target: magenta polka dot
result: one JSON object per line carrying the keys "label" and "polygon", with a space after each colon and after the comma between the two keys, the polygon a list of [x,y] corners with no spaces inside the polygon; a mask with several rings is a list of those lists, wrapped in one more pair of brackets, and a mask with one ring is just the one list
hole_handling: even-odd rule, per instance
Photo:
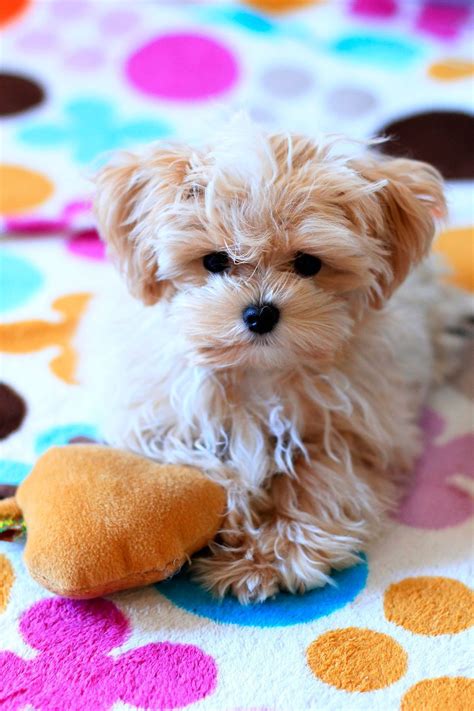
{"label": "magenta polka dot", "polygon": [[104,54],[99,48],[93,47],[88,48],[83,48],[76,50],[67,56],[65,61],[68,67],[77,70],[91,70],[100,66],[104,61]]}
{"label": "magenta polka dot", "polygon": [[17,41],[18,48],[33,52],[44,52],[55,48],[57,44],[57,38],[55,34],[45,30],[35,30],[19,37]]}
{"label": "magenta polka dot", "polygon": [[70,252],[78,256],[88,259],[97,260],[101,260],[105,259],[105,248],[104,244],[99,238],[96,230],[92,229],[93,230],[85,230],[72,237],[67,243],[67,247]]}
{"label": "magenta polka dot", "polygon": [[76,601],[57,598],[47,598],[36,603],[20,617],[20,632],[25,642],[39,652],[32,658],[26,659],[8,651],[0,651],[0,677],[2,681],[2,698],[10,701],[7,708],[64,709],[90,709],[96,711],[107,711],[119,702],[135,707],[151,709],[179,709],[202,699],[214,691],[217,681],[217,667],[214,659],[193,645],[159,642],[136,647],[114,655],[109,654],[111,650],[123,644],[130,636],[131,628],[127,618],[111,601],[101,599]]}
{"label": "magenta polka dot", "polygon": [[175,101],[199,101],[220,95],[230,89],[237,80],[239,72],[237,62],[230,50],[214,39],[203,35],[187,33],[174,33],[160,36],[140,48],[128,59],[125,70],[128,79],[136,89],[148,95]]}
{"label": "magenta polka dot", "polygon": [[100,21],[100,26],[103,33],[110,35],[121,34],[127,32],[138,24],[139,16],[131,10],[121,9],[115,9],[117,10],[112,10],[103,16]]}

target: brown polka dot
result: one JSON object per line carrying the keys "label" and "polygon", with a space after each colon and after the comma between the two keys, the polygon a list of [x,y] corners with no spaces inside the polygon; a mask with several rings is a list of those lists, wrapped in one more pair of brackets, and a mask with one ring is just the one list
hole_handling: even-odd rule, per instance
{"label": "brown polka dot", "polygon": [[26,414],[26,404],[19,394],[12,388],[4,383],[0,383],[0,439],[4,439],[12,433],[19,429],[23,421]]}
{"label": "brown polka dot", "polygon": [[419,634],[434,636],[444,634],[454,634],[466,629],[474,624],[474,594],[468,587],[459,581],[443,577],[417,577],[405,579],[388,587],[384,596],[384,609],[385,615],[388,620],[413,632]]}
{"label": "brown polka dot", "polygon": [[84,444],[97,443],[97,440],[84,436],[75,436],[68,441],[68,444]]}
{"label": "brown polka dot", "polygon": [[18,487],[14,485],[0,484],[0,500],[3,499],[9,498],[15,495],[17,488]]}
{"label": "brown polka dot", "polygon": [[0,555],[0,613],[4,611],[8,603],[10,595],[10,591],[14,581],[14,571],[8,559],[5,555]]}
{"label": "brown polka dot", "polygon": [[307,661],[314,675],[326,683],[343,690],[351,692],[366,692],[384,688],[399,680],[406,673],[407,663],[407,655],[403,648],[390,636],[367,629],[349,627],[328,632],[319,637],[307,649]]}
{"label": "brown polka dot", "polygon": [[472,711],[474,704],[474,680],[461,677],[440,677],[422,681],[411,687],[402,698],[401,711],[448,711]]}
{"label": "brown polka dot", "polygon": [[42,87],[35,81],[27,77],[15,74],[5,73],[0,73],[0,116],[6,116],[21,113],[42,103],[45,97]]}
{"label": "brown polka dot", "polygon": [[377,133],[393,138],[385,145],[384,150],[392,155],[410,157],[431,163],[439,169],[446,179],[474,179],[474,152],[466,147],[474,145],[474,116],[463,112],[449,111],[435,111],[410,115],[383,126]]}

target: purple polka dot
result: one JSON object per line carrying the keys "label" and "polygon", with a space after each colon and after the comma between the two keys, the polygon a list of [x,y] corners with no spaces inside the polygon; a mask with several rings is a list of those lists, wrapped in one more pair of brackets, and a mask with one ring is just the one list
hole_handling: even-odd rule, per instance
{"label": "purple polka dot", "polygon": [[100,66],[104,61],[104,53],[98,48],[91,47],[89,48],[82,48],[73,52],[66,57],[65,62],[69,68],[80,70],[91,70]]}
{"label": "purple polka dot", "polygon": [[252,120],[258,123],[265,124],[271,124],[275,122],[275,117],[271,111],[264,107],[256,106],[249,109],[249,115]]}
{"label": "purple polka dot", "polygon": [[126,76],[134,87],[145,94],[165,99],[179,101],[194,101],[203,100],[220,95],[229,90],[237,80],[239,72],[236,59],[228,48],[210,37],[188,33],[170,33],[156,38],[140,48],[129,57],[125,68]]}
{"label": "purple polka dot", "polygon": [[327,107],[334,113],[347,118],[354,118],[364,115],[373,109],[377,103],[376,97],[369,91],[352,87],[339,87],[330,92],[327,97]]}
{"label": "purple polka dot", "polygon": [[103,33],[110,35],[120,34],[125,33],[138,24],[139,16],[131,10],[117,9],[109,12],[102,17],[100,21],[100,26]]}
{"label": "purple polka dot", "polygon": [[56,18],[68,20],[79,18],[86,14],[90,8],[89,2],[86,0],[57,0],[51,4],[51,9]]}
{"label": "purple polka dot", "polygon": [[97,260],[101,260],[105,259],[105,248],[104,243],[100,240],[96,231],[93,229],[91,230],[85,230],[72,237],[67,243],[67,247],[70,252],[78,256],[88,259]]}
{"label": "purple polka dot", "polygon": [[17,45],[19,48],[33,52],[42,52],[54,49],[57,45],[57,37],[54,33],[46,31],[36,30],[37,31],[32,31],[19,37],[17,41]]}
{"label": "purple polka dot", "polygon": [[282,66],[274,66],[266,71],[261,78],[265,89],[276,96],[283,98],[300,96],[310,90],[314,84],[314,78],[312,74],[306,70],[300,67]]}

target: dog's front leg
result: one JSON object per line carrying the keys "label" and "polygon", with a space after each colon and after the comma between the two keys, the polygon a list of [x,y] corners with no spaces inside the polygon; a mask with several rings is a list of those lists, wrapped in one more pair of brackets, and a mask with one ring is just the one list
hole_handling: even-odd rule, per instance
{"label": "dog's front leg", "polygon": [[331,568],[342,568],[358,561],[358,555],[372,534],[389,497],[389,485],[372,483],[372,471],[362,471],[314,452],[313,460],[309,461],[302,459],[296,463],[296,476],[280,474],[272,478],[267,489],[257,496],[236,498],[224,523],[220,541],[213,545],[211,556],[197,560],[193,565],[197,578],[207,587],[220,596],[230,591],[242,602],[261,601],[273,595],[280,589],[298,593],[327,583]]}

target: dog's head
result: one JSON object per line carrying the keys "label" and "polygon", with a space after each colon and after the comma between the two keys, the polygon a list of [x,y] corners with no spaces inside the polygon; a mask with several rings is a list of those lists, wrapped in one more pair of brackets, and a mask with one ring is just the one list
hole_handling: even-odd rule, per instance
{"label": "dog's head", "polygon": [[370,152],[360,158],[341,157],[334,142],[317,142],[301,136],[264,135],[248,126],[237,137],[230,132],[205,151],[183,145],[153,146],[145,155],[123,154],[98,174],[96,210],[101,232],[126,275],[131,292],[150,306],[165,298],[169,303],[167,312],[198,362],[216,367],[231,367],[237,365],[283,367],[309,359],[323,366],[332,362],[367,309],[380,308],[428,250],[435,231],[435,219],[443,215],[445,207],[441,176],[431,166],[411,160],[386,158]]}

